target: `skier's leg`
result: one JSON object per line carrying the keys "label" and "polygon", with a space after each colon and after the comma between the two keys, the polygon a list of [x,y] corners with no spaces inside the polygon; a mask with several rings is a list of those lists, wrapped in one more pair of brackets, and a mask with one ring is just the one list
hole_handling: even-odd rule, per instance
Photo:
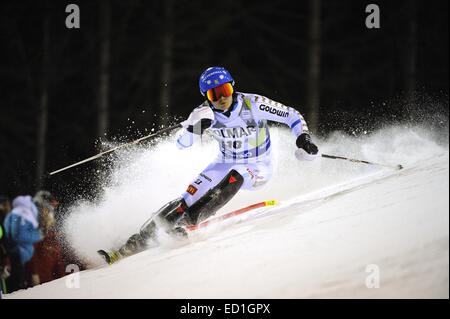
{"label": "skier's leg", "polygon": [[[259,189],[269,181],[272,175],[272,169],[271,160],[261,162],[253,163],[237,164],[233,165],[230,171],[225,175],[221,181],[211,188],[186,209],[186,211],[182,218],[184,224],[195,225],[213,215],[222,207],[231,200],[240,189],[253,190]],[[201,175],[205,176],[209,175],[220,176],[216,173],[211,175],[211,171],[204,171]],[[192,186],[192,183],[188,189],[187,193],[183,194],[183,198],[187,198],[187,194],[192,195],[189,191]],[[176,210],[179,214],[186,206],[186,201],[183,201],[185,205]],[[221,163],[212,167],[217,171],[217,166],[221,167]]]}
{"label": "skier's leg", "polygon": [[264,186],[272,177],[273,169],[272,164],[270,160],[253,163],[249,163],[242,165],[236,165],[231,167],[240,173],[244,178],[244,182],[241,189],[250,190],[257,190]]}
{"label": "skier's leg", "polygon": [[201,219],[205,219],[216,212],[220,208],[224,205],[237,193],[243,182],[242,176],[234,170],[230,171],[230,165],[222,163],[212,163],[190,184],[183,196],[172,201],[162,207],[154,214],[155,218],[153,218],[143,225],[139,232],[130,236],[126,243],[116,251],[107,252],[103,251],[98,252],[111,264],[124,257],[132,255],[144,250],[147,246],[148,239],[155,238],[156,231],[159,225],[168,232],[172,232],[177,224],[182,218],[182,222],[186,224],[195,224]]}
{"label": "skier's leg", "polygon": [[[206,168],[189,186],[187,190],[182,196],[170,202],[161,208],[155,215],[158,221],[163,224],[167,231],[171,231],[178,223],[193,224],[197,224],[214,214],[222,207],[231,200],[240,189],[253,189],[263,184],[270,178],[271,172],[271,167],[267,165],[255,164],[238,164],[232,165],[225,163],[213,163]],[[124,245],[116,252],[112,252],[110,256],[113,262],[125,256],[128,256],[144,250],[147,242],[150,238],[154,238],[157,226],[155,220],[151,220],[142,227],[139,233],[132,235]]]}
{"label": "skier's leg", "polygon": [[210,189],[200,198],[187,208],[186,213],[183,217],[188,224],[197,224],[214,214],[222,207],[231,200],[240,189],[245,179],[235,170],[233,169],[224,176],[220,182]]}
{"label": "skier's leg", "polygon": [[[147,240],[153,238],[158,224],[163,227],[166,231],[170,232],[182,221],[183,224],[196,224],[212,215],[229,201],[238,192],[244,181],[243,177],[235,170],[232,170],[227,173],[224,169],[229,169],[229,165],[219,165],[223,163],[217,163],[217,165],[209,165],[188,188],[182,197],[175,199],[164,206],[155,214],[156,218],[143,226],[138,234],[131,236],[127,242],[119,251],[121,255],[129,255],[145,249]],[[188,206],[185,197],[190,201],[196,200],[192,205]],[[212,184],[212,188],[207,187]],[[194,183],[197,187],[193,186]]]}
{"label": "skier's leg", "polygon": [[[208,171],[203,171],[200,176],[209,180],[214,185],[211,189],[206,182],[204,184],[197,179],[188,187],[188,189],[178,201],[178,205],[169,210],[162,211],[157,217],[157,224],[161,225],[167,232],[179,231],[179,226],[197,224],[198,222],[207,218],[213,214],[228,202],[239,190],[243,182],[243,178],[236,170],[232,170],[227,173],[226,171],[210,170]],[[193,203],[189,206],[186,202]],[[197,187],[191,185],[196,183]]]}
{"label": "skier's leg", "polygon": [[[233,163],[213,162],[200,173],[189,185],[186,191],[182,194],[183,204],[178,210],[177,219],[183,216],[182,224],[195,224],[205,219],[213,214],[229,201],[238,191],[242,184],[242,176],[235,171],[232,172]],[[187,213],[183,214],[184,210]],[[171,224],[176,225],[176,222]]]}
{"label": "skier's leg", "polygon": [[[122,257],[131,255],[139,252],[144,250],[147,246],[147,241],[151,239],[155,239],[157,228],[155,221],[151,219],[141,227],[139,233],[133,234],[127,241],[118,251]],[[177,207],[183,205],[183,201],[182,198],[177,198],[160,208],[156,214],[155,212],[155,216],[163,216],[170,215],[170,213],[176,211]]]}
{"label": "skier's leg", "polygon": [[191,182],[182,196],[186,203],[189,207],[191,206],[206,194],[209,190],[213,188],[223,180],[225,176],[229,173],[232,168],[232,164],[218,162],[214,162],[209,165],[193,180]]}
{"label": "skier's leg", "polygon": [[261,162],[240,164],[222,163],[213,163],[204,170],[194,182],[189,185],[188,189],[182,196],[188,206],[185,216],[185,223],[197,224],[214,214],[229,201],[240,189],[253,190],[258,189],[269,181],[272,175],[272,167],[270,157],[266,160]]}

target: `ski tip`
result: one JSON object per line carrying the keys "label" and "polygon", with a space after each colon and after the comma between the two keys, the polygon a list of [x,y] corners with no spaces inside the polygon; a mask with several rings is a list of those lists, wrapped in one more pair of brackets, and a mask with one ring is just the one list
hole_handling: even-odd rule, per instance
{"label": "ski tip", "polygon": [[110,265],[111,265],[116,262],[123,258],[123,257],[118,251],[114,251],[108,252],[104,250],[97,250],[98,254]]}
{"label": "ski tip", "polygon": [[273,206],[278,204],[278,201],[276,200],[271,200],[263,202],[265,203],[265,206]]}
{"label": "ski tip", "polygon": [[111,264],[111,260],[109,254],[104,250],[98,250],[97,253],[109,264]]}

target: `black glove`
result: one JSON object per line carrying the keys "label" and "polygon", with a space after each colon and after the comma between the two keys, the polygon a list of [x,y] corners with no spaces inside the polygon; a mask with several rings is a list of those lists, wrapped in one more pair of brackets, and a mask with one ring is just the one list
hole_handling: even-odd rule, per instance
{"label": "black glove", "polygon": [[205,130],[209,128],[212,124],[212,120],[210,119],[202,119],[194,125],[190,125],[187,127],[187,131],[188,131],[195,134],[203,134]]}
{"label": "black glove", "polygon": [[302,149],[306,151],[309,154],[314,155],[318,153],[318,148],[315,144],[311,142],[311,138],[309,134],[305,133],[301,133],[303,134],[299,135],[296,141],[296,143],[297,147]]}

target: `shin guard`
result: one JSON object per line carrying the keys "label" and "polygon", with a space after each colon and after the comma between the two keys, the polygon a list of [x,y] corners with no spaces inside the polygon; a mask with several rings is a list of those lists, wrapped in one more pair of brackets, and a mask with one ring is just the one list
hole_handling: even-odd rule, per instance
{"label": "shin guard", "polygon": [[239,191],[245,179],[235,170],[231,170],[216,186],[212,188],[191,206],[188,208],[186,212],[193,224],[197,224],[202,221],[213,215],[231,199]]}

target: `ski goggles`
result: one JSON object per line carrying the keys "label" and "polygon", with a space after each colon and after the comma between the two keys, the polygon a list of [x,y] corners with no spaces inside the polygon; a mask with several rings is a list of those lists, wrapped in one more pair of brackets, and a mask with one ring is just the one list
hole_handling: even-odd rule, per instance
{"label": "ski goggles", "polygon": [[219,100],[222,96],[224,97],[228,97],[232,95],[234,91],[232,86],[231,83],[226,83],[221,85],[214,88],[208,90],[206,95],[207,95],[208,100],[215,102]]}

